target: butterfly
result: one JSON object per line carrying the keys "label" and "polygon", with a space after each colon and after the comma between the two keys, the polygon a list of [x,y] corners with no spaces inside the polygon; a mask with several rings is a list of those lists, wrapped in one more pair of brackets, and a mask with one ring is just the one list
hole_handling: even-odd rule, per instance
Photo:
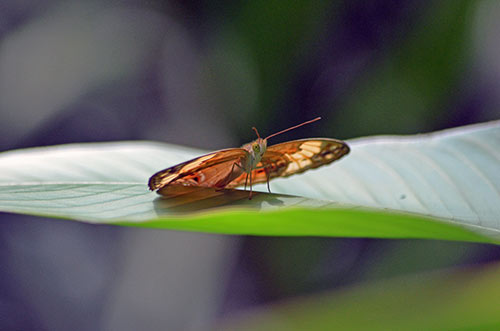
{"label": "butterfly", "polygon": [[239,148],[232,148],[220,150],[204,155],[157,172],[149,180],[148,185],[151,191],[160,190],[174,184],[187,186],[210,187],[219,190],[236,187],[244,185],[246,191],[247,183],[250,187],[249,199],[252,199],[252,184],[267,182],[267,189],[271,193],[269,180],[278,177],[286,177],[328,164],[348,154],[350,150],[347,144],[340,140],[324,138],[301,139],[267,146],[267,140],[277,135],[307,124],[317,121],[320,117],[314,119],[289,128],[270,135],[262,140],[255,126],[252,128],[257,135],[257,139]]}

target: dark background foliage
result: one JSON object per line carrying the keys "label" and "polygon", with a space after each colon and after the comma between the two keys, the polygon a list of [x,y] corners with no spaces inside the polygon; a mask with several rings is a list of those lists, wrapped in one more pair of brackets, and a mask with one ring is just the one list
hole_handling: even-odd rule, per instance
{"label": "dark background foliage", "polygon": [[[322,121],[275,138],[274,142],[311,136],[323,136],[344,139],[377,134],[414,134],[495,119],[499,117],[500,46],[497,22],[500,16],[500,6],[494,1],[285,1],[161,1],[117,0],[29,1],[3,0],[0,5],[0,150],[69,143],[127,140],[156,140],[208,149],[238,146],[255,138],[251,126],[255,126],[265,135],[321,115]],[[200,329],[246,308],[365,281],[466,265],[484,265],[500,259],[500,249],[486,245],[434,241],[315,238],[234,237],[89,225],[17,215],[0,214],[0,329],[74,330],[125,329]]]}

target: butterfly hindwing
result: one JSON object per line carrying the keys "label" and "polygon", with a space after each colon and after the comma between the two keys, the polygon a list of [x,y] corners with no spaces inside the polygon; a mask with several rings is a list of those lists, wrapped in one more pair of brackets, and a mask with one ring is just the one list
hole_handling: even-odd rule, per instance
{"label": "butterfly hindwing", "polygon": [[[308,139],[296,140],[273,145],[268,147],[260,162],[252,172],[252,183],[263,183],[270,179],[278,177],[285,177],[328,164],[336,160],[349,153],[349,148],[347,144],[340,140],[320,138],[314,139]],[[236,187],[245,184],[246,178],[246,173],[243,173],[227,185],[228,188]]]}
{"label": "butterfly hindwing", "polygon": [[236,163],[240,164],[241,159],[248,157],[248,152],[241,148],[231,148],[210,153],[176,165],[158,172],[151,177],[148,184],[151,190],[155,190],[160,189],[172,183],[193,186],[218,187],[223,187],[230,181],[241,174],[242,170],[237,166],[232,165]]}

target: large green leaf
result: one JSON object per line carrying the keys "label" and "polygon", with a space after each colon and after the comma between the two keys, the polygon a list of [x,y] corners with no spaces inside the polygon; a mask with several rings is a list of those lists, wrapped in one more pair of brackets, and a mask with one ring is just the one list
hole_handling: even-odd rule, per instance
{"label": "large green leaf", "polygon": [[334,164],[285,179],[277,179],[271,183],[272,190],[278,194],[259,193],[251,200],[247,199],[248,194],[239,190],[215,191],[211,189],[180,189],[167,199],[147,190],[146,182],[149,176],[158,170],[198,155],[203,152],[176,146],[147,142],[131,142],[70,145],[5,152],[0,155],[0,210],[4,211],[65,218],[98,223],[116,223],[141,226],[240,234],[279,235],[297,235],[426,238],[477,241],[493,241],[500,238],[500,154],[496,146],[500,145],[500,121],[424,135],[404,137],[375,137],[349,141],[352,153]]}

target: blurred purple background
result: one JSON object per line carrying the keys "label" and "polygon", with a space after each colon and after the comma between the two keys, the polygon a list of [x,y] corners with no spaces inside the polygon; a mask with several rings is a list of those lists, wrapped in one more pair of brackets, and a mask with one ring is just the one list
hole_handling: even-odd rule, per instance
{"label": "blurred purple background", "polygon": [[[294,1],[144,1],[130,0],[56,1],[3,0],[0,4],[0,150],[69,143],[127,140],[155,140],[202,148],[209,150],[237,146],[254,139],[253,126],[266,135],[320,115],[323,121],[277,137],[275,142],[316,135],[344,139],[376,134],[413,134],[500,118],[500,36],[498,29],[500,3],[493,1]],[[369,280],[463,265],[479,265],[500,260],[500,249],[494,246],[440,241],[302,238],[235,237],[90,225],[0,213],[0,330],[64,330],[209,329],[213,323],[245,308]]]}

